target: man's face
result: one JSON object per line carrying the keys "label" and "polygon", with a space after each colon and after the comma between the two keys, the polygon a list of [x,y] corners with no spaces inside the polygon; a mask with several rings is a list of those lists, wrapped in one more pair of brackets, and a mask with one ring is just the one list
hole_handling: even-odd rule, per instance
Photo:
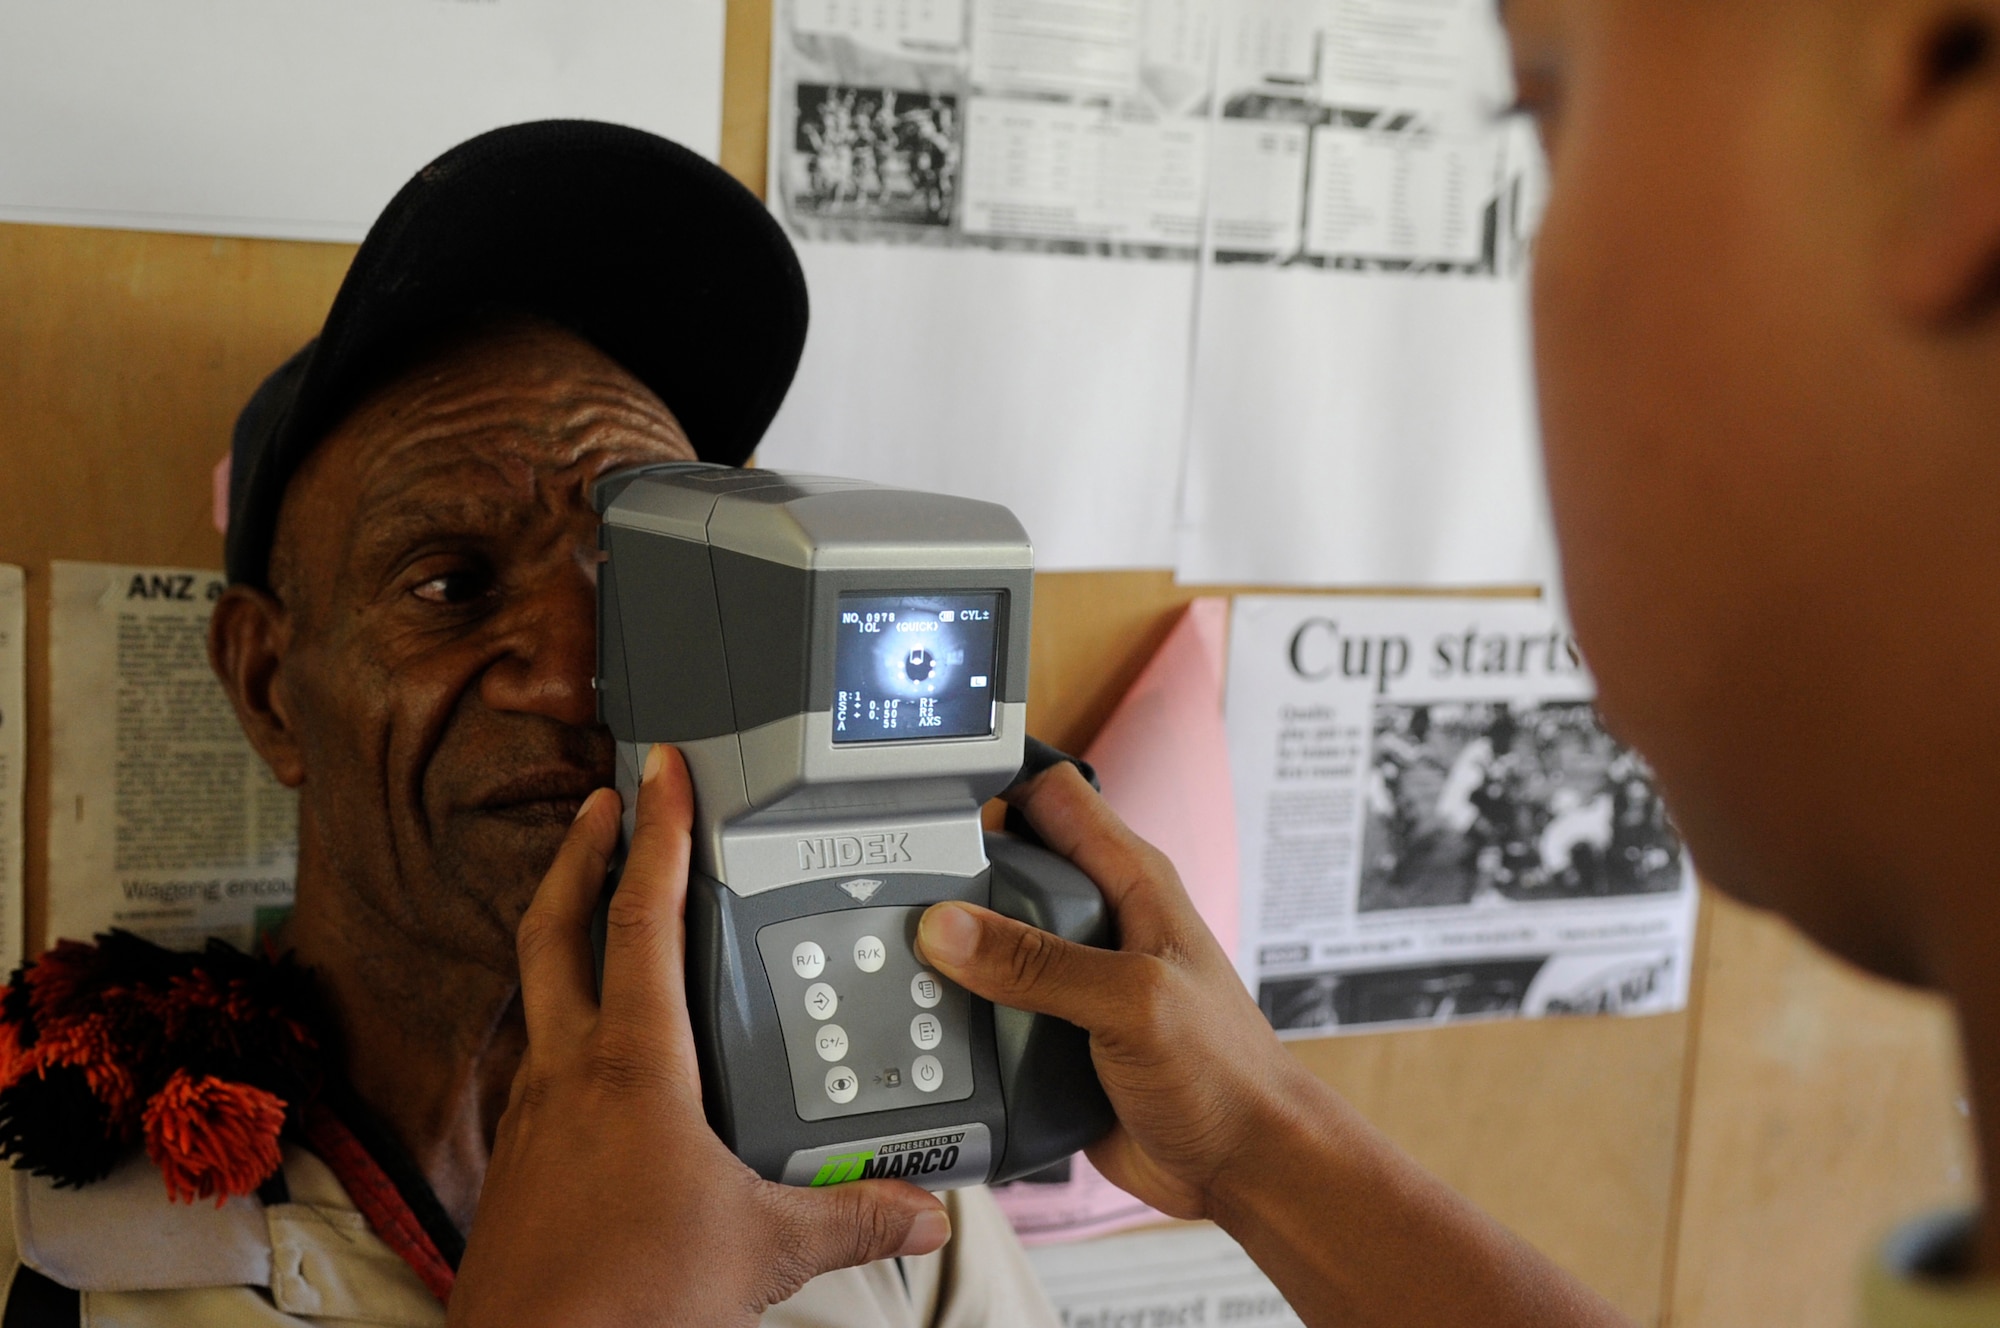
{"label": "man's face", "polygon": [[582,340],[546,325],[521,323],[468,340],[374,394],[318,448],[287,490],[270,577],[292,630],[279,682],[298,735],[307,854],[320,853],[333,879],[400,931],[444,954],[512,973],[516,924],[583,798],[611,780],[612,742],[596,722],[594,695],[596,518],[588,497],[593,480],[615,468],[694,455],[675,418],[642,384]]}
{"label": "man's face", "polygon": [[1999,485],[1990,422],[1955,433],[1941,341],[1897,314],[1882,273],[1894,228],[1893,63],[1873,36],[1892,0],[1506,0],[1522,101],[1539,114],[1554,176],[1534,274],[1536,346],[1547,464],[1571,609],[1612,723],[1654,761],[1699,862],[1725,888],[1780,907],[1825,944],[1884,972],[1914,973],[1880,893],[1889,850],[1877,836],[1940,791],[1969,734],[1942,704],[1968,695],[1968,663],[1993,657],[1978,605],[1991,597],[1959,571],[1987,566]]}

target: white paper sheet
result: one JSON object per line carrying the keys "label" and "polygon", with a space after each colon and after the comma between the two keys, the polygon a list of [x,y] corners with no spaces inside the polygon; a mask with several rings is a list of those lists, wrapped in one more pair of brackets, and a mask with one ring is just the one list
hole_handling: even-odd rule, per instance
{"label": "white paper sheet", "polygon": [[801,374],[761,453],[766,462],[993,498],[1014,507],[1036,540],[1043,568],[1176,566],[1185,581],[1297,583],[1547,583],[1554,568],[1539,475],[1522,284],[1539,165],[1530,136],[1496,118],[1507,94],[1503,41],[1488,0],[778,0],[774,14],[771,205],[797,239],[816,307]]}
{"label": "white paper sheet", "polygon": [[1335,0],[1303,10],[1264,0],[1241,9],[1217,104],[1236,135],[1265,126],[1310,138],[1239,188],[1269,217],[1299,216],[1295,229],[1229,227],[1218,210],[1200,291],[1177,568],[1184,581],[1283,584],[1551,584],[1555,552],[1541,483],[1525,288],[1528,248],[1539,214],[1540,152],[1525,124],[1496,118],[1506,94],[1504,44],[1488,0]]}
{"label": "white paper sheet", "polygon": [[24,881],[23,792],[26,773],[25,640],[25,597],[23,568],[0,564],[0,970],[10,971],[24,956]]}
{"label": "white paper sheet", "polygon": [[864,478],[1000,502],[1014,511],[1029,532],[1042,570],[1170,566],[1174,555],[1173,517],[1179,473],[1192,267],[1098,261],[1083,256],[832,244],[799,243],[815,309],[805,356],[785,405],[759,450],[760,464]]}
{"label": "white paper sheet", "polygon": [[774,13],[770,203],[798,244],[814,307],[800,375],[758,455],[768,465],[846,474],[1005,502],[1025,523],[1043,568],[1167,566],[1174,558],[1196,260],[1205,188],[1209,0],[778,0]]}
{"label": "white paper sheet", "polygon": [[220,571],[60,562],[52,564],[49,939],[84,939],[117,925],[173,948],[193,948],[215,935],[246,949],[291,903],[296,864],[296,794],[278,784],[242,734],[232,708],[208,664],[205,642],[211,604],[226,583]]}
{"label": "white paper sheet", "polygon": [[10,0],[0,7],[0,220],[356,241],[397,188],[428,160],[458,142],[498,125],[554,116],[624,122],[663,134],[713,159],[719,146],[725,0],[78,0]]}
{"label": "white paper sheet", "polygon": [[1561,618],[1539,601],[1441,598],[1240,597],[1233,608],[1226,720],[1238,811],[1244,976],[1280,1035],[1301,1036],[1514,1015],[1646,1014],[1679,1009],[1686,1003],[1696,903],[1693,869],[1642,760],[1602,731],[1589,702],[1595,690]]}
{"label": "white paper sheet", "polygon": [[1517,281],[1407,278],[1373,272],[1304,270],[1244,265],[1218,267],[1204,275],[1199,372],[1193,408],[1180,573],[1187,581],[1271,584],[1461,585],[1550,583],[1556,572],[1540,466],[1522,289]]}
{"label": "white paper sheet", "polygon": [[1029,1249],[1029,1259],[1066,1328],[1192,1328],[1209,1325],[1238,1325],[1242,1328],[1285,1328],[1302,1323],[1274,1286],[1226,1232],[1203,1223]]}

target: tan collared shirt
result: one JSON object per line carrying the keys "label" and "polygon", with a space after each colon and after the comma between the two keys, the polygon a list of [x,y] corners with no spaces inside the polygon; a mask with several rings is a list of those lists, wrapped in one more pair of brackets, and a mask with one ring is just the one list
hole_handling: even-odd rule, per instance
{"label": "tan collared shirt", "polygon": [[[48,1180],[13,1171],[0,1275],[10,1292],[15,1270],[24,1264],[81,1294],[81,1322],[96,1328],[260,1328],[331,1322],[389,1328],[440,1328],[446,1313],[410,1269],[368,1226],[330,1170],[308,1151],[286,1146],[283,1165],[291,1201],[268,1206],[253,1198],[232,1199],[223,1205],[171,1203],[156,1168],[136,1155],[103,1181],[80,1189],[56,1189]],[[980,1188],[947,1195],[955,1236],[938,1254],[828,1273],[764,1316],[767,1328],[1053,1328],[1058,1324],[1017,1242],[988,1192]]]}

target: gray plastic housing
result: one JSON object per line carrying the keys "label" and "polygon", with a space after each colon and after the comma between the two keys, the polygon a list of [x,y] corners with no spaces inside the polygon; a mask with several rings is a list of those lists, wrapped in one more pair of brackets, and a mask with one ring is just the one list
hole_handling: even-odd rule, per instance
{"label": "gray plastic housing", "polygon": [[[621,785],[635,778],[646,746],[665,741],[681,748],[699,790],[694,865],[741,894],[843,873],[852,863],[816,860],[807,839],[840,841],[901,834],[902,869],[972,876],[984,867],[977,808],[1007,785],[1022,764],[1034,550],[1015,517],[997,504],[838,479],[673,462],[623,472],[599,482],[600,539],[598,709],[619,744]],[[845,745],[833,743],[834,627],[842,594],[893,594],[999,591],[992,733],[979,736]]]}

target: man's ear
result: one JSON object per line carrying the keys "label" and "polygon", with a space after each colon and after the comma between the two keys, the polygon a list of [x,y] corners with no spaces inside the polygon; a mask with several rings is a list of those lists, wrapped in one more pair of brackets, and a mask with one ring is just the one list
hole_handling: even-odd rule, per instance
{"label": "man's ear", "polygon": [[246,736],[282,785],[297,788],[305,778],[305,765],[283,683],[284,660],[291,642],[291,621],[283,605],[271,593],[233,584],[215,604],[209,625],[208,646],[211,665],[229,695]]}
{"label": "man's ear", "polygon": [[2000,0],[1913,0],[1898,6],[1889,34],[1894,122],[1891,127],[1900,213],[1892,230],[1887,272],[1890,296],[1905,314],[1928,323],[1966,323],[2000,308]]}

